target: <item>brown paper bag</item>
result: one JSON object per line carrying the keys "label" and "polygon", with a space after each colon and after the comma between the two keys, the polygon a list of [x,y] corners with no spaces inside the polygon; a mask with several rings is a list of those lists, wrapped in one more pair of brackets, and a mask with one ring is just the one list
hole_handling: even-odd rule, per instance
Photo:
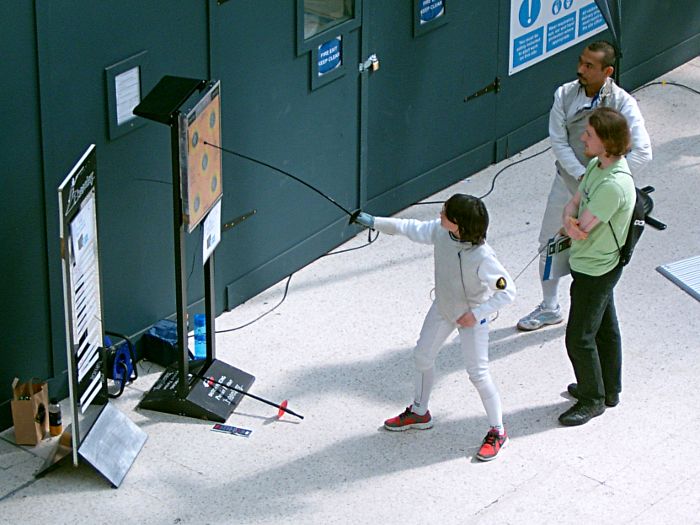
{"label": "brown paper bag", "polygon": [[19,379],[15,378],[12,383],[13,397],[11,401],[11,410],[13,419],[16,443],[23,445],[36,445],[44,438],[49,428],[48,405],[48,386],[46,382],[32,380],[25,383],[19,383]]}

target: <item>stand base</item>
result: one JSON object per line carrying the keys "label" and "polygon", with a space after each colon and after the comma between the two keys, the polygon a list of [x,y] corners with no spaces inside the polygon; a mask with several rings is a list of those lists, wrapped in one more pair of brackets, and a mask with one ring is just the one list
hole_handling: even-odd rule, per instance
{"label": "stand base", "polygon": [[[118,488],[146,441],[147,435],[126,416],[116,408],[107,403],[78,448],[78,455],[86,461],[111,483],[113,487]],[[71,456],[72,448],[71,430],[69,426],[61,436],[54,452],[34,476],[40,478],[63,463]]]}
{"label": "stand base", "polygon": [[[191,366],[192,373],[190,377],[188,388],[189,392],[184,399],[178,396],[178,369],[166,369],[151,389],[144,397],[139,404],[139,408],[219,422],[225,422],[244,396],[240,393],[225,387],[232,386],[247,392],[254,382],[255,377],[222,361],[216,359],[207,367],[205,362],[199,370],[196,366]],[[215,385],[210,387],[210,383],[194,376],[202,376],[210,379],[214,382],[226,386]]]}

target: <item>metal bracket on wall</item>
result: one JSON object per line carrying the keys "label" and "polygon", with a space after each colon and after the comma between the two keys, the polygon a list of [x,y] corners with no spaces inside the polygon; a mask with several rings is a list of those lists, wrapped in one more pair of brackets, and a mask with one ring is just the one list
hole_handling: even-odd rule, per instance
{"label": "metal bracket on wall", "polygon": [[257,213],[257,210],[254,209],[247,213],[233,219],[225,223],[222,228],[222,231],[227,231],[232,228],[238,225],[249,218]]}
{"label": "metal bracket on wall", "polygon": [[379,60],[376,54],[372,54],[362,63],[358,63],[358,69],[360,73],[362,73],[367,70],[376,71],[379,69]]}
{"label": "metal bracket on wall", "polygon": [[488,93],[492,91],[496,93],[500,92],[500,78],[496,76],[494,82],[470,95],[464,98],[464,102],[468,102],[480,96]]}

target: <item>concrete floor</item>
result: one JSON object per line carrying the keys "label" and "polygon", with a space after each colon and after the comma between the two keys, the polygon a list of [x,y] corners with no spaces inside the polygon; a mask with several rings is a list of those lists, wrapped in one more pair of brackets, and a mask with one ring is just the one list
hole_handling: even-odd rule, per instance
{"label": "concrete floor", "polygon": [[[458,344],[451,338],[437,359],[437,383],[430,404],[436,424],[432,430],[389,433],[380,428],[384,419],[402,411],[411,401],[412,349],[429,305],[432,285],[432,248],[385,235],[363,250],[319,259],[294,275],[284,304],[249,328],[217,336],[218,358],[258,377],[250,392],[274,400],[289,399],[289,407],[306,417],[275,419],[276,409],[245,398],[227,422],[253,431],[249,439],[211,432],[212,423],[135,408],[163,370],[147,361],[141,364],[142,375],[114,404],[148,434],[148,440],[119,489],[114,489],[88,465],[64,466],[36,481],[33,476],[56,440],[33,447],[16,447],[11,428],[0,439],[0,523],[423,523],[700,523],[699,323],[700,303],[655,271],[659,265],[700,254],[700,228],[693,218],[700,187],[700,96],[680,87],[655,85],[636,93],[653,142],[654,160],[637,178],[639,186],[654,184],[655,216],[669,225],[665,233],[647,229],[617,288],[617,304],[624,341],[624,388],[619,406],[579,428],[560,427],[556,417],[572,403],[564,390],[574,377],[564,349],[564,324],[533,333],[518,333],[514,323],[540,301],[536,262],[527,266],[535,254],[538,227],[553,174],[551,150],[500,174],[494,192],[485,199],[491,215],[490,242],[514,278],[519,272],[517,302],[502,311],[491,327],[491,370],[500,390],[510,442],[495,462],[481,463],[473,458],[488,427],[482,406],[463,369]],[[217,320],[217,330],[237,326],[268,310],[283,297],[283,281]],[[454,192],[484,194],[498,169],[549,147],[546,140],[501,163],[491,167],[427,199],[443,200]],[[662,77],[700,89],[700,57]],[[397,215],[423,219],[437,217],[440,205],[415,205]],[[367,234],[361,233],[343,248],[363,245]],[[568,310],[567,285],[560,295]]]}

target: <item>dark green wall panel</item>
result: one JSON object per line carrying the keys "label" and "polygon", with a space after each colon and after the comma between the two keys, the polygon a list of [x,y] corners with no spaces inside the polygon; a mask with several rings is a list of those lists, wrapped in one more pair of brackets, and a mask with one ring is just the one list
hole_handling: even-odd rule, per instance
{"label": "dark green wall panel", "polygon": [[[37,2],[37,13],[42,122],[45,202],[54,350],[64,347],[62,288],[57,238],[58,232],[56,187],[89,143],[96,142],[98,166],[98,222],[104,305],[104,326],[109,329],[127,332],[143,327],[174,311],[172,247],[170,164],[168,127],[149,124],[115,140],[108,138],[105,68],[142,51],[147,51],[147,62],[141,74],[144,94],[165,74],[208,78],[207,14],[200,4],[182,0],[169,0],[167,9],[139,1],[106,2],[50,0]],[[54,358],[63,364],[66,358],[57,354]]]}
{"label": "dark green wall panel", "polygon": [[44,202],[42,182],[39,175],[42,169],[41,149],[40,116],[37,104],[38,90],[34,9],[30,2],[1,2],[0,7],[0,47],[2,54],[0,65],[2,111],[6,129],[0,136],[0,150],[2,154],[2,173],[0,177],[0,209],[4,211],[0,223],[2,254],[0,261],[0,296],[3,305],[0,323],[0,429],[8,426],[10,419],[9,412],[10,382],[15,375],[26,381],[31,376],[46,378],[52,374],[49,308],[46,301],[48,294],[45,243]]}
{"label": "dark green wall panel", "polygon": [[[630,0],[623,2],[622,17],[622,29],[623,55],[622,62],[623,84],[625,72],[653,62],[658,55],[666,56],[664,63],[647,68],[645,82],[667,71],[669,66],[674,67],[678,59],[682,57],[686,60],[698,54],[697,38],[700,33],[700,2],[691,0],[682,1],[650,0],[643,2],[635,2]],[[691,51],[690,56],[683,54],[683,47]],[[630,83],[630,87],[638,86]]]}
{"label": "dark green wall panel", "polygon": [[[425,32],[415,32],[413,25],[415,11],[413,2],[389,0],[383,2],[370,2],[365,9],[364,31],[368,35],[369,49],[380,58],[380,70],[368,76],[367,191],[369,211],[385,213],[409,201],[414,202],[468,175],[480,166],[478,162],[469,161],[467,154],[495,140],[495,120],[496,96],[492,93],[465,102],[465,98],[492,83],[496,76],[496,62],[488,58],[496,54],[498,41],[495,29],[498,19],[498,6],[489,0],[446,3],[445,23]],[[491,146],[489,161],[493,158]]]}
{"label": "dark green wall panel", "polygon": [[660,0],[644,2],[644,7],[634,4],[622,10],[623,28],[622,32],[623,52],[621,71],[622,75],[621,82],[624,87],[633,89],[659,76],[673,68],[700,54],[700,1],[671,2]]}
{"label": "dark green wall panel", "polygon": [[[244,2],[230,2],[211,8],[211,48],[212,76],[222,81],[223,146],[280,168],[327,193],[343,207],[353,210],[358,206],[358,83],[357,72],[359,31],[343,32],[343,59],[347,70],[343,76],[314,90],[310,88],[310,53],[297,56],[295,2],[266,1],[256,2],[255,8]],[[223,155],[223,220],[232,219],[254,209],[256,215],[223,235],[216,253],[217,283],[229,291],[219,295],[229,309],[309,262],[342,242],[358,230],[349,226],[342,211],[301,184],[267,167],[229,155]]]}

